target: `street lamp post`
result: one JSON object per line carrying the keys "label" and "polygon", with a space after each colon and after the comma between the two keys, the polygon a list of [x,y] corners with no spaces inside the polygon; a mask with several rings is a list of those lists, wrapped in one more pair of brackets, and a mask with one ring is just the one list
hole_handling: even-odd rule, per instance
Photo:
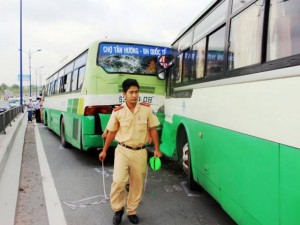
{"label": "street lamp post", "polygon": [[28,54],[29,58],[29,69],[30,83],[30,98],[32,96],[31,93],[32,86],[31,83],[31,58],[33,53],[40,52],[41,50],[42,49],[38,49],[35,51],[31,52],[31,50],[27,51],[29,52],[23,50],[23,52],[26,52]]}
{"label": "street lamp post", "polygon": [[20,0],[20,102],[22,114],[24,112],[23,107],[23,98],[22,81],[23,77],[22,76],[22,0]]}
{"label": "street lamp post", "polygon": [[[38,72],[39,72],[39,77],[41,73],[41,69],[44,67],[42,65],[40,68],[39,66],[39,70],[40,71],[36,71],[36,96],[39,96],[37,94],[38,90],[38,86],[37,82]],[[40,77],[40,79],[41,79],[41,78]]]}
{"label": "street lamp post", "polygon": [[27,51],[20,49],[20,51],[21,53],[26,52],[24,53],[28,54],[29,64],[29,74],[30,88],[30,97],[32,97],[32,93],[31,95],[32,91],[31,90],[32,90],[31,79],[31,62],[32,54],[34,54],[34,53],[42,51],[41,49],[38,49],[32,52],[30,51],[32,50]]}

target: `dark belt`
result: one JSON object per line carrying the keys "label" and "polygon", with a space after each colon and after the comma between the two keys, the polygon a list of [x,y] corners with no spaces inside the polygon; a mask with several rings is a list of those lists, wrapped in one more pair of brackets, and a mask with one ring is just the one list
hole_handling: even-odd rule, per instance
{"label": "dark belt", "polygon": [[144,145],[140,147],[132,147],[127,145],[123,143],[121,143],[119,142],[118,144],[126,148],[133,150],[141,150],[146,148],[146,146]]}

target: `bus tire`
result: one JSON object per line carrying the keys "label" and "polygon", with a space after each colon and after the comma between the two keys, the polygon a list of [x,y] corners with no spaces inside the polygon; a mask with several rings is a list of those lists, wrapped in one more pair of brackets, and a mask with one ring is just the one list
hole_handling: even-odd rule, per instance
{"label": "bus tire", "polygon": [[187,183],[190,190],[197,190],[199,189],[199,185],[196,182],[193,177],[192,167],[190,151],[189,152],[189,147],[188,143],[186,143],[183,148],[183,150],[185,158],[183,158],[183,161],[187,160],[187,162],[186,164],[188,165],[187,172]]}
{"label": "bus tire", "polygon": [[65,136],[65,129],[64,120],[62,117],[60,127],[60,135],[61,143],[63,147],[68,147],[68,146]]}
{"label": "bus tire", "polygon": [[190,190],[197,190],[201,189],[200,187],[193,178],[192,168],[191,161],[190,148],[189,150],[188,138],[187,133],[184,127],[180,127],[177,137],[178,142],[177,143],[178,154],[179,158],[179,162],[181,165],[183,170],[187,175],[187,183]]}

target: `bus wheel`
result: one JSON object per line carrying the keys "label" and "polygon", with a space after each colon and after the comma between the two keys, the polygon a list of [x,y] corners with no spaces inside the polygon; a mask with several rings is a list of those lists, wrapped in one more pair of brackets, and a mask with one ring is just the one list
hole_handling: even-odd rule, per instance
{"label": "bus wheel", "polygon": [[191,190],[195,190],[199,189],[199,186],[195,181],[193,177],[191,161],[190,151],[189,150],[189,146],[187,142],[183,147],[183,168],[187,173],[187,180],[188,186],[190,189]]}
{"label": "bus wheel", "polygon": [[66,140],[65,136],[65,132],[64,119],[62,118],[60,126],[60,135],[61,143],[63,147],[67,147],[68,146]]}

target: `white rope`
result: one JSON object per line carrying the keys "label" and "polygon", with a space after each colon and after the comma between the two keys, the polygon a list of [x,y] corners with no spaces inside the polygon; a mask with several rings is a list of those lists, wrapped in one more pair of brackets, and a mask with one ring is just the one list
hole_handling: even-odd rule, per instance
{"label": "white rope", "polygon": [[[109,198],[106,193],[105,180],[104,162],[103,160],[102,162],[102,171],[103,185],[103,189],[104,195],[99,195],[91,197],[86,198],[84,199],[71,202],[70,203],[63,201],[63,203],[69,207],[74,210],[80,208],[84,208],[89,205],[96,205],[107,202],[109,199]],[[96,198],[100,198],[98,197],[105,197],[99,200],[101,201],[99,201],[87,202],[89,201]]]}
{"label": "white rope", "polygon": [[104,159],[102,162],[102,173],[103,177],[102,175],[103,180],[103,184],[104,196],[107,201],[109,198],[106,193],[105,180],[104,165]]}
{"label": "white rope", "polygon": [[[84,199],[71,202],[69,203],[64,201],[62,202],[73,210],[80,208],[84,208],[89,205],[95,205],[107,202],[109,199],[109,198],[106,193],[105,176],[104,163],[104,159],[102,162],[102,171],[103,189],[104,195],[99,195],[91,197],[86,198]],[[99,197],[105,197],[101,199],[99,200],[101,201],[86,202],[93,199],[94,199]],[[104,139],[102,139],[103,141],[103,147],[104,145]]]}
{"label": "white rope", "polygon": [[[108,200],[109,198],[106,193],[105,179],[104,164],[104,160],[102,160],[102,173],[103,177],[102,175],[103,181],[103,188],[105,199]],[[105,138],[102,137],[103,146],[102,150],[104,148],[105,142]]]}
{"label": "white rope", "polygon": [[[83,208],[89,205],[94,205],[103,203],[107,202],[110,198],[107,196],[106,189],[105,180],[105,176],[104,159],[102,162],[102,175],[103,187],[103,191],[104,195],[100,195],[76,201],[70,202],[70,203],[63,201],[64,204],[68,206],[72,209],[74,210],[78,208]],[[144,181],[144,187],[143,192],[141,198],[142,200],[145,193],[148,179],[149,168],[149,163],[148,161],[147,166],[146,173]],[[85,201],[93,199],[99,197],[105,197],[99,200],[101,201],[87,202],[89,203],[82,203]],[[103,141],[103,145],[104,147],[105,141],[106,140],[102,139]]]}
{"label": "white rope", "polygon": [[149,162],[147,165],[147,166],[145,178],[144,183],[144,189],[142,197],[143,197],[144,194],[146,190],[146,186],[148,178]]}

